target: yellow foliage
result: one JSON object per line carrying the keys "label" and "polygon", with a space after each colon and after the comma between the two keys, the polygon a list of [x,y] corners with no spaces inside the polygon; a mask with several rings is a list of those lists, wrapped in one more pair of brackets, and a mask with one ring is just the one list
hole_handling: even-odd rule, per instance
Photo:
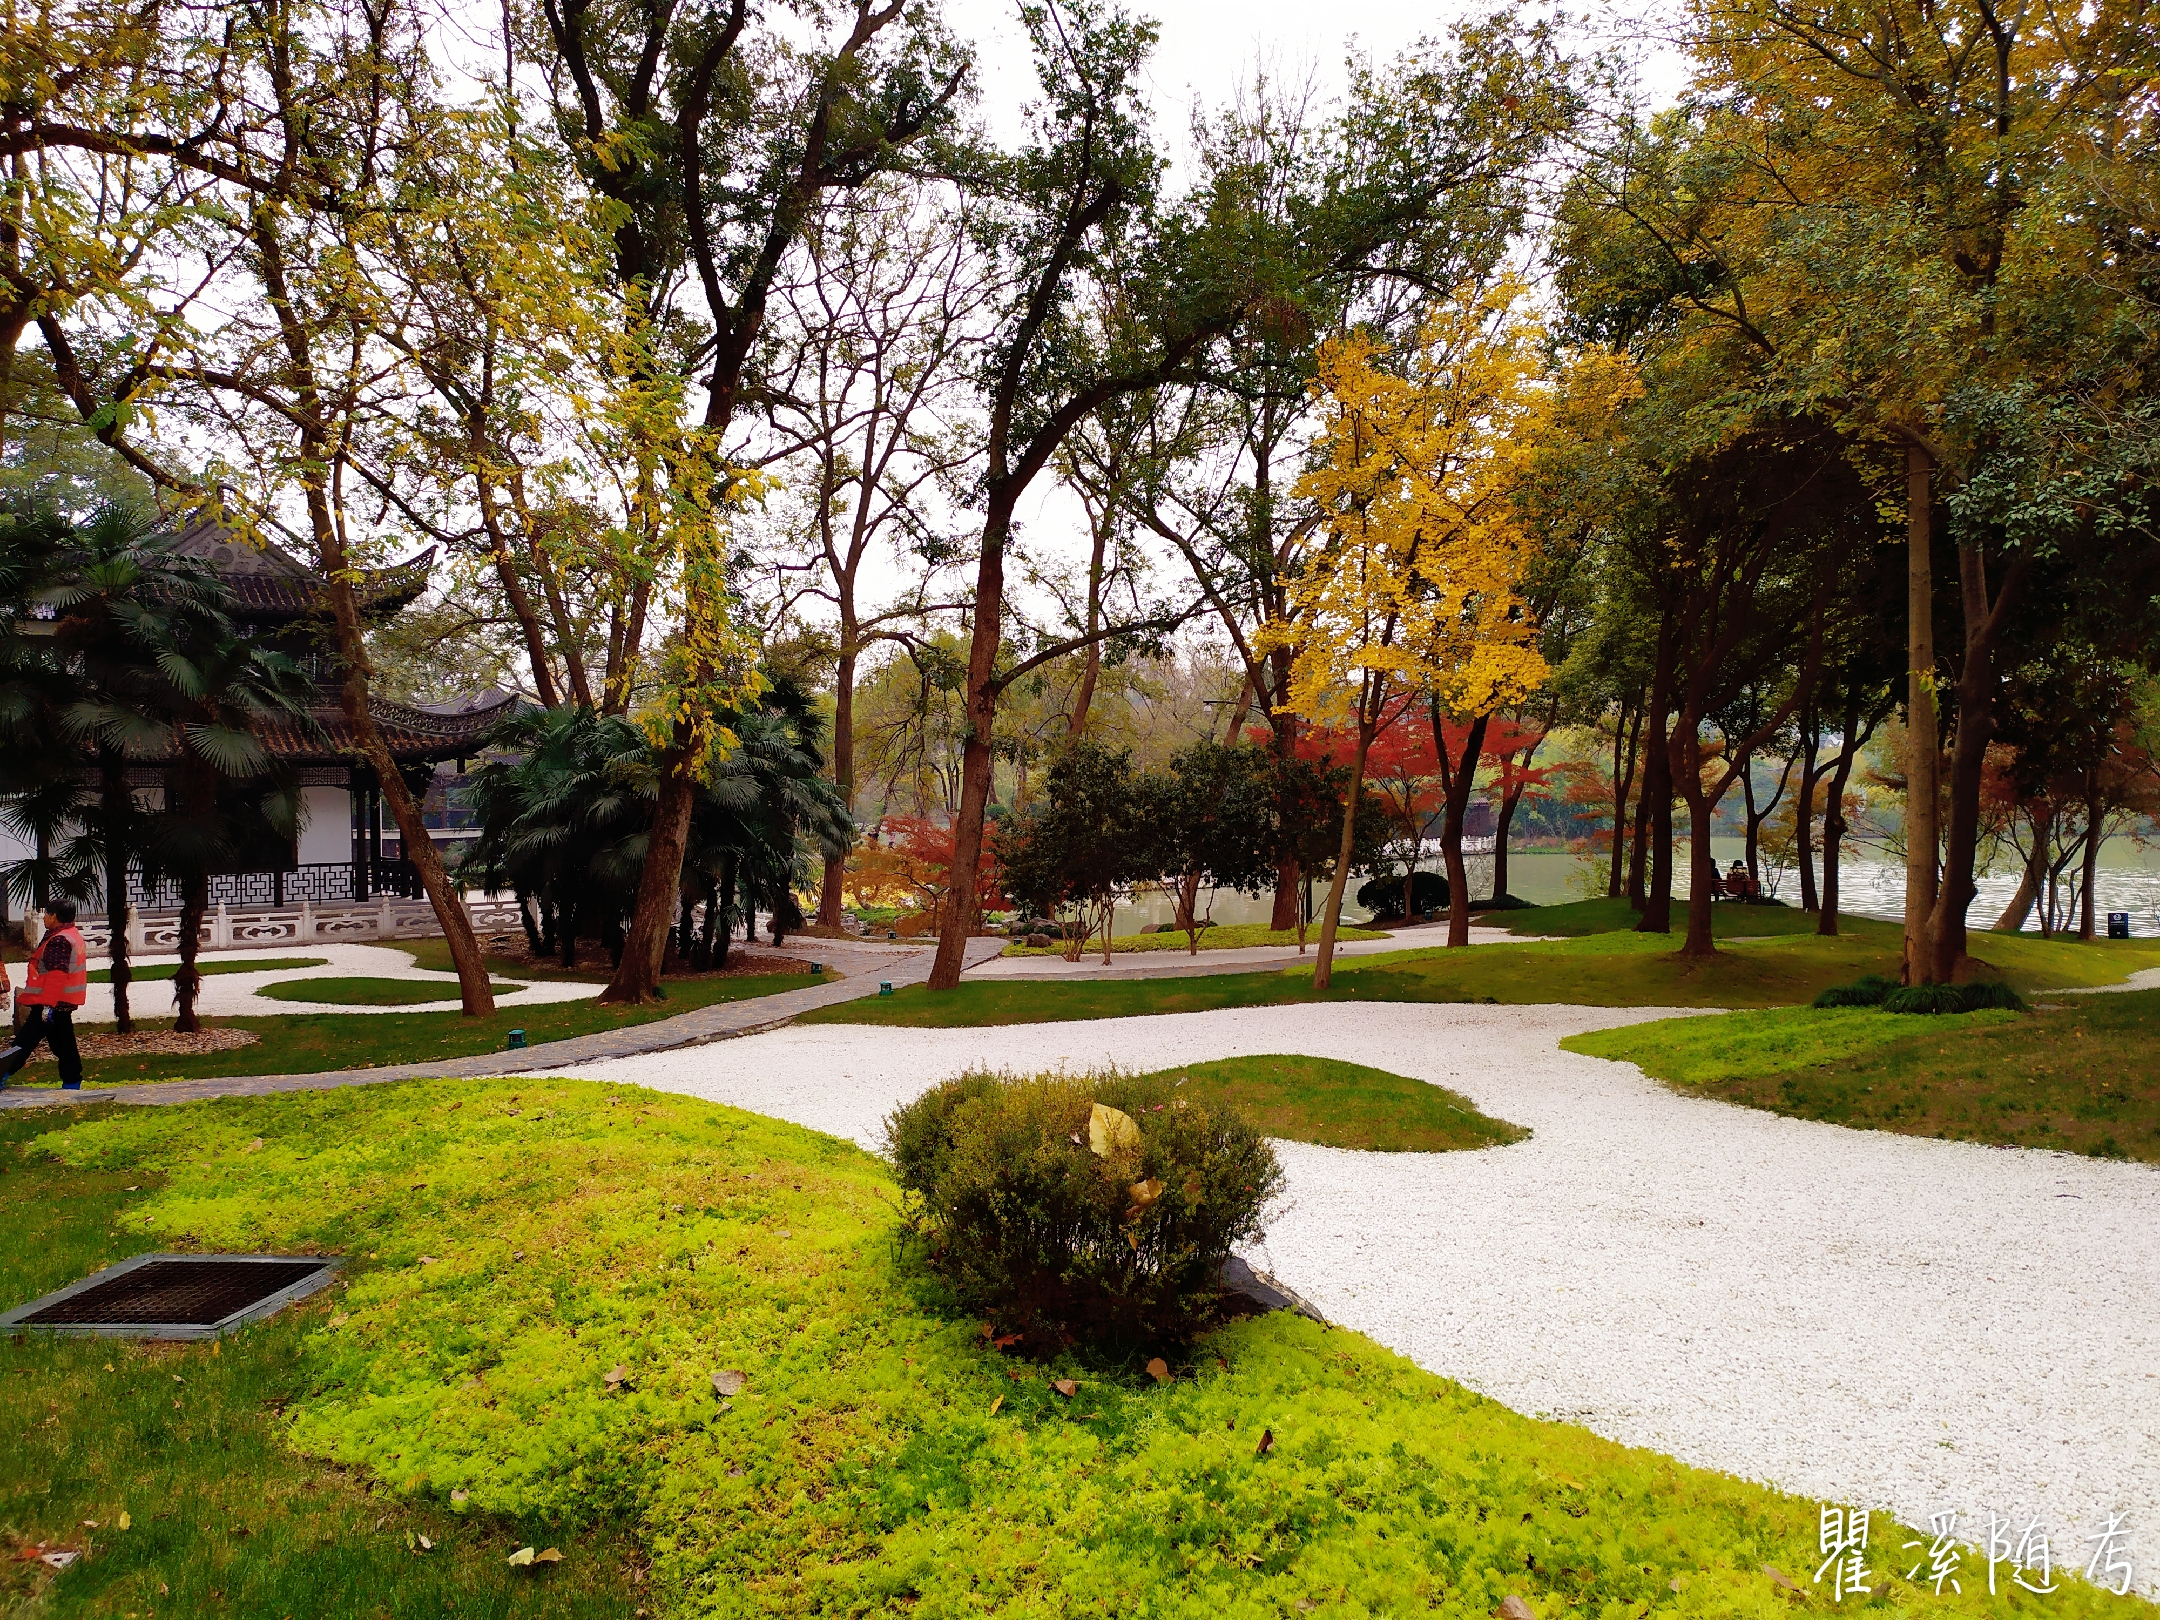
{"label": "yellow foliage", "polygon": [[1514,500],[1529,453],[1523,433],[1537,404],[1537,330],[1516,312],[1523,285],[1506,278],[1485,290],[1463,290],[1429,314],[1399,374],[1376,339],[1358,332],[1323,345],[1315,388],[1328,402],[1321,461],[1296,486],[1326,512],[1326,525],[1309,538],[1287,591],[1288,615],[1262,628],[1262,645],[1296,650],[1286,708],[1323,723],[1376,720],[1389,691],[1426,688],[1452,713],[1476,715],[1521,698],[1548,674],[1518,585],[1532,547]]}

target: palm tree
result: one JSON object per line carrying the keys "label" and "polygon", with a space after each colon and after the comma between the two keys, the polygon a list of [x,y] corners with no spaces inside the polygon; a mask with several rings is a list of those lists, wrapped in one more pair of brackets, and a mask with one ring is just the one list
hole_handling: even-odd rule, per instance
{"label": "palm tree", "polygon": [[[643,869],[660,762],[645,736],[627,720],[582,708],[530,711],[503,722],[488,743],[504,755],[473,772],[468,793],[481,827],[459,873],[492,894],[508,889],[517,896],[530,946],[573,966],[579,936],[595,930],[617,958]],[[821,723],[810,697],[793,681],[776,680],[757,706],[728,720],[737,743],[696,787],[685,865],[677,953],[697,965],[724,964],[731,930],[741,916],[768,909],[786,926],[801,920],[793,894],[809,882],[811,857],[848,849],[852,832],[840,794],[822,775]],[[703,931],[695,927],[698,903],[705,905]]]}
{"label": "palm tree", "polygon": [[[694,804],[685,862],[679,952],[698,967],[725,965],[733,923],[765,911],[774,918],[776,940],[804,920],[794,896],[812,881],[811,862],[843,859],[853,842],[853,826],[843,794],[824,776],[824,724],[809,693],[792,677],[772,677],[756,706],[729,718],[738,744],[711,770]],[[704,902],[704,929],[693,934],[691,909],[699,899]]]}
{"label": "palm tree", "polygon": [[468,794],[482,829],[461,863],[460,876],[494,894],[508,887],[520,902],[521,919],[534,955],[557,953],[564,968],[574,967],[579,934],[591,926],[613,947],[633,899],[654,795],[651,747],[627,719],[578,707],[532,710],[508,718],[490,735],[489,747],[510,756],[486,762],[470,776]]}
{"label": "palm tree", "polygon": [[[52,642],[74,685],[54,717],[59,734],[94,757],[99,789],[83,823],[102,871],[116,1027],[124,1034],[133,1028],[128,993],[127,870],[145,852],[147,819],[126,779],[129,763],[163,760],[172,749],[175,725],[185,721],[190,705],[160,661],[160,649],[175,639],[215,638],[227,589],[206,562],[174,553],[169,537],[155,533],[149,522],[122,507],[107,505],[64,533],[65,565],[44,596],[54,615]],[[160,873],[146,865],[145,877],[154,881]]]}

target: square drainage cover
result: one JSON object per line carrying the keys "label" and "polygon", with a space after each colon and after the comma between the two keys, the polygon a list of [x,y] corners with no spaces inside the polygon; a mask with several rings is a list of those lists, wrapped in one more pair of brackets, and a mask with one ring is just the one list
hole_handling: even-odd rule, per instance
{"label": "square drainage cover", "polygon": [[216,1338],[227,1331],[267,1317],[289,1303],[327,1287],[341,1261],[335,1256],[149,1254],[122,1261],[85,1279],[0,1316],[0,1332],[38,1331],[65,1334],[181,1340]]}

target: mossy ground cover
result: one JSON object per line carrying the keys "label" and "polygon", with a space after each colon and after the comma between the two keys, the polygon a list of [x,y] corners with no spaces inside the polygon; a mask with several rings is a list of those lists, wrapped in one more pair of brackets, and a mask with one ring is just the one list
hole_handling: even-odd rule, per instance
{"label": "mossy ground cover", "polygon": [[[217,1027],[249,1028],[259,1035],[258,1043],[234,1050],[193,1055],[143,1055],[85,1060],[86,1082],[91,1086],[189,1078],[302,1073],[439,1060],[505,1050],[509,1029],[525,1028],[529,1045],[642,1024],[706,1006],[828,982],[804,973],[668,980],[666,1001],[647,1006],[613,1006],[590,1000],[519,1007],[507,1001],[489,1018],[468,1019],[458,1012],[394,1013],[303,1013],[210,1019]],[[135,1007],[137,1028],[157,1028],[157,1016],[138,1002]],[[110,1023],[78,1025],[83,1034],[111,1030]],[[35,1073],[57,1080],[56,1071],[42,1065]]]}
{"label": "mossy ground cover", "polygon": [[[1259,924],[1218,925],[1202,930],[1199,939],[1199,952],[1260,947],[1296,948],[1299,942],[1296,930],[1275,930]],[[1191,950],[1187,935],[1181,930],[1113,938],[1112,955]],[[1003,955],[1022,957],[1055,957],[1064,954],[1058,946],[1034,947],[1016,944],[1007,946]],[[1388,932],[1368,929],[1343,928],[1336,937],[1343,942],[1380,940],[1392,937]],[[1317,948],[1318,929],[1307,930],[1306,942],[1308,950]],[[1100,958],[1099,942],[1082,955]]]}
{"label": "mossy ground cover", "polygon": [[[637,1543],[603,1526],[559,1541],[564,1563],[537,1572],[507,1567],[506,1552],[562,1532],[555,1526],[452,1512],[436,1497],[394,1495],[364,1473],[306,1459],[287,1443],[289,1415],[313,1393],[306,1347],[338,1306],[320,1297],[214,1346],[31,1337],[0,1342],[0,1612],[46,1617],[365,1616],[631,1620],[643,1600],[633,1578],[642,1565]],[[16,1306],[145,1247],[140,1214],[160,1197],[166,1179],[148,1164],[62,1164],[30,1144],[56,1122],[44,1111],[0,1114],[0,1216],[10,1238],[0,1249],[0,1302]],[[64,1576],[13,1555],[40,1542],[85,1552]]]}
{"label": "mossy ground cover", "polygon": [[[1618,931],[1585,932],[1542,941],[1383,952],[1338,960],[1329,992],[1314,992],[1309,961],[1283,969],[1192,978],[1055,982],[981,979],[938,993],[919,986],[817,1010],[800,1021],[932,1027],[963,1027],[1109,1018],[1328,1001],[1459,1002],[1732,1008],[1785,1006],[1810,1001],[1822,990],[1869,973],[1897,974],[1901,939],[1893,925],[1850,918],[1848,932],[1828,938],[1798,930],[1725,942],[1708,960],[1688,960],[1677,952],[1681,936]],[[2160,965],[2160,940],[2078,942],[1982,933],[1973,937],[1981,973],[2001,976],[2022,992],[2117,983],[2135,971]],[[1733,907],[1745,929],[1761,935],[1760,919],[1801,917],[1775,907]],[[1564,912],[1586,922],[1580,907],[1572,906],[1511,911],[1526,933],[1540,932],[1534,920],[1543,912]],[[1583,902],[1593,908],[1624,903]]]}
{"label": "mossy ground cover", "polygon": [[[274,971],[292,971],[326,965],[328,958],[297,956],[264,959],[260,958],[232,960],[204,959],[198,960],[198,971],[203,976]],[[172,980],[179,970],[176,962],[146,966],[131,966],[130,984]],[[90,983],[111,983],[110,968],[92,970],[88,977]]]}
{"label": "mossy ground cover", "polygon": [[[343,1005],[400,1005],[459,999],[459,987],[454,980],[421,981],[381,977],[359,976],[334,978],[327,977],[278,982],[259,988],[256,994],[272,1000]],[[507,982],[493,982],[489,989],[498,997],[520,993],[525,986]]]}
{"label": "mossy ground cover", "polygon": [[[613,976],[606,956],[588,942],[579,965],[567,970],[554,961],[535,961],[505,952],[483,951],[483,963],[490,973],[518,978],[603,983]],[[418,968],[427,971],[450,973],[457,971],[445,938],[437,936],[396,942],[395,948],[407,954]]]}
{"label": "mossy ground cover", "polygon": [[1494,1147],[1526,1139],[1528,1131],[1481,1113],[1466,1097],[1430,1083],[1347,1062],[1297,1055],[1261,1055],[1185,1065],[1157,1075],[1179,1086],[1181,1094],[1208,1106],[1231,1106],[1268,1137],[1352,1149],[1394,1152],[1433,1152]]}
{"label": "mossy ground cover", "polygon": [[1789,1009],[1645,1024],[1567,1038],[1563,1048],[1639,1064],[1647,1075],[1723,1100],[1804,1118],[1931,1137],[2058,1150],[2160,1163],[2160,990],[2062,998],[2026,1014],[1987,1012],[1935,1017],[1892,1014],[1873,1009]]}
{"label": "mossy ground cover", "polygon": [[[291,1375],[280,1408],[213,1379],[183,1387],[200,1423],[250,1423],[346,1473],[239,1446],[174,1453],[169,1525],[156,1543],[100,1535],[95,1557],[53,1583],[48,1612],[121,1616],[214,1546],[226,1592],[292,1562],[321,1524],[277,1525],[285,1479],[364,1480],[383,1492],[381,1531],[363,1509],[345,1534],[380,1536],[369,1602],[211,1604],[202,1578],[162,1614],[466,1613],[443,1594],[384,1591],[447,1569],[472,1546],[475,1588],[514,1543],[546,1535],[570,1555],[544,1578],[556,1593],[621,1578],[620,1533],[651,1559],[636,1601],[657,1615],[1206,1616],[1489,1614],[1517,1593],[1543,1617],[1784,1616],[1792,1606],[1764,1566],[1805,1580],[1816,1564],[1817,1505],[1505,1410],[1347,1333],[1283,1314],[1228,1326],[1175,1355],[1165,1384],[1119,1367],[1014,1362],[950,1312],[903,1240],[886,1169],[851,1145],[692,1099],[557,1081],[415,1083],[112,1114],[58,1129],[10,1166],[9,1189],[36,1203],[69,1176],[104,1190],[97,1254],[196,1245],[331,1250],[352,1257],[346,1280],[283,1325]],[[61,1413],[69,1447],[113,1455],[107,1476],[52,1498],[49,1517],[105,1518],[161,1461],[121,1461],[129,1410],[102,1398],[106,1346],[5,1346],[0,1392],[19,1428]],[[1941,1599],[1905,1583],[1884,1557],[1869,1614],[2139,1616],[2150,1610],[2070,1582],[2052,1597],[1986,1596],[1984,1579]],[[16,1448],[0,1460],[0,1483],[17,1503],[41,1503],[53,1464]],[[423,1527],[452,1555],[435,1565],[402,1550],[404,1529]],[[744,1375],[732,1400],[715,1395],[714,1371]],[[224,1502],[259,1530],[235,1539]],[[1909,1539],[1877,1517],[1881,1542]]]}
{"label": "mossy ground cover", "polygon": [[[1475,921],[1521,936],[1574,936],[1632,930],[1639,919],[1626,900],[1599,898],[1553,905],[1535,906],[1480,914]],[[1718,938],[1816,933],[1818,918],[1795,907],[1773,904],[1745,905],[1726,902],[1713,906],[1713,928]],[[1849,915],[1840,918],[1841,933],[1867,933],[1896,927],[1872,918]],[[1673,920],[1676,931],[1685,932],[1687,901],[1674,901]]]}

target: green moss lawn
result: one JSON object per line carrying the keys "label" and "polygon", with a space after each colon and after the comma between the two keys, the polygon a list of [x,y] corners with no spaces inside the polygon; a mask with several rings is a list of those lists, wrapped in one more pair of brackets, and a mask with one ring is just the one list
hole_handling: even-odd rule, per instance
{"label": "green moss lawn", "polygon": [[1527,1138],[1529,1131],[1480,1113],[1469,1099],[1439,1086],[1353,1063],[1298,1055],[1261,1055],[1185,1065],[1160,1073],[1196,1101],[1235,1109],[1269,1137],[1343,1148],[1393,1152],[1433,1152],[1501,1146]]}
{"label": "green moss lawn", "polygon": [[[631,1620],[642,1603],[639,1545],[603,1520],[575,1534],[551,1524],[458,1512],[438,1497],[396,1495],[370,1474],[302,1456],[288,1443],[289,1418],[315,1394],[319,1372],[311,1348],[340,1304],[323,1295],[212,1347],[30,1338],[0,1342],[0,1424],[9,1438],[0,1462],[0,1612],[40,1617],[375,1616]],[[11,1239],[0,1247],[0,1298],[13,1307],[145,1247],[141,1216],[163,1196],[168,1181],[150,1163],[64,1165],[32,1143],[66,1117],[42,1111],[0,1113],[0,1217]],[[41,1542],[86,1553],[64,1576],[14,1555]],[[566,1557],[537,1573],[507,1566],[507,1551],[553,1541]]]}
{"label": "green moss lawn", "polygon": [[[1200,932],[1199,952],[1258,947],[1295,948],[1299,943],[1296,930],[1274,930],[1259,924],[1218,925]],[[1173,931],[1113,938],[1112,954],[1123,954],[1191,950],[1185,932]],[[1032,947],[1016,944],[1005,947],[1004,956],[1057,957],[1063,954],[1061,947]],[[1344,927],[1336,937],[1344,942],[1381,940],[1392,937],[1388,932]],[[1316,948],[1318,929],[1307,929],[1307,949]],[[1099,959],[1101,952],[1099,942],[1087,954]]]}
{"label": "green moss lawn", "polygon": [[2023,1015],[1998,1011],[1935,1017],[1890,1014],[1874,1009],[1784,1009],[1642,1024],[1563,1039],[1565,1049],[1636,1063],[1654,1078],[1738,1104],[1860,1128],[2160,1162],[2160,990],[2059,998]]}
{"label": "green moss lawn", "polygon": [[[86,1082],[92,1086],[172,1079],[296,1073],[434,1061],[506,1050],[508,1030],[523,1027],[530,1045],[641,1024],[706,1006],[828,982],[805,973],[691,978],[665,981],[666,1001],[651,1006],[611,1006],[588,1000],[519,1007],[508,1001],[488,1018],[468,1019],[458,1012],[401,1013],[317,1013],[219,1018],[212,1024],[256,1031],[258,1043],[226,1051],[187,1056],[156,1054],[85,1060]],[[19,1074],[11,1086],[27,1079],[57,1086],[57,1070],[41,1063]],[[162,1028],[158,1011],[135,1003],[137,1028]],[[110,1031],[110,1023],[78,1025],[82,1033]]]}
{"label": "green moss lawn", "polygon": [[[1315,993],[1309,962],[1277,970],[1182,979],[1056,982],[982,979],[942,993],[911,986],[890,997],[853,1001],[804,1015],[804,1021],[945,1027],[1029,1023],[1330,1001],[1561,1003],[1598,1006],[1769,1007],[1804,1004],[1823,989],[1872,972],[1896,976],[1901,938],[1894,924],[1847,918],[1844,934],[1824,939],[1796,926],[1803,914],[1774,907],[1720,907],[1718,925],[1751,936],[1725,940],[1709,961],[1688,961],[1677,954],[1681,936],[1586,930],[1621,903],[1600,901],[1504,913],[1523,934],[1539,933],[1539,916],[1558,913],[1553,933],[1585,930],[1553,940],[1379,953],[1339,960],[1329,992]],[[2160,940],[2078,942],[1988,934],[1974,936],[1981,967],[2026,992],[2118,982],[2137,970],[2160,965]]]}
{"label": "green moss lawn", "polygon": [[[1348,1333],[1282,1314],[1235,1324],[1172,1356],[1165,1384],[1126,1368],[1010,1361],[950,1311],[901,1238],[893,1187],[881,1163],[840,1141],[696,1100],[559,1081],[417,1083],[109,1113],[12,1149],[4,1189],[25,1217],[4,1263],[17,1294],[140,1247],[331,1250],[353,1264],[321,1301],[214,1354],[80,1342],[0,1344],[0,1418],[20,1437],[0,1457],[13,1534],[35,1540],[132,1513],[134,1529],[91,1532],[94,1557],[54,1581],[38,1613],[55,1615],[606,1614],[633,1603],[657,1616],[1067,1616],[1487,1615],[1518,1594],[1544,1619],[1787,1615],[1793,1606],[1766,1568],[1805,1581],[1816,1565],[1817,1504],[1512,1413]],[[2070,1583],[2052,1597],[1930,1596],[1890,1576],[1869,1614],[2141,1616],[2150,1608]],[[522,1574],[499,1563],[515,1546],[553,1541],[563,1563]],[[742,1375],[731,1400],[714,1392],[719,1372]]]}
{"label": "green moss lawn", "polygon": [[[344,1005],[400,1005],[459,999],[456,981],[428,981],[362,976],[343,978],[313,978],[272,983],[257,990],[256,994],[272,1000]],[[519,993],[526,987],[518,983],[494,982],[489,988],[498,997]]]}

